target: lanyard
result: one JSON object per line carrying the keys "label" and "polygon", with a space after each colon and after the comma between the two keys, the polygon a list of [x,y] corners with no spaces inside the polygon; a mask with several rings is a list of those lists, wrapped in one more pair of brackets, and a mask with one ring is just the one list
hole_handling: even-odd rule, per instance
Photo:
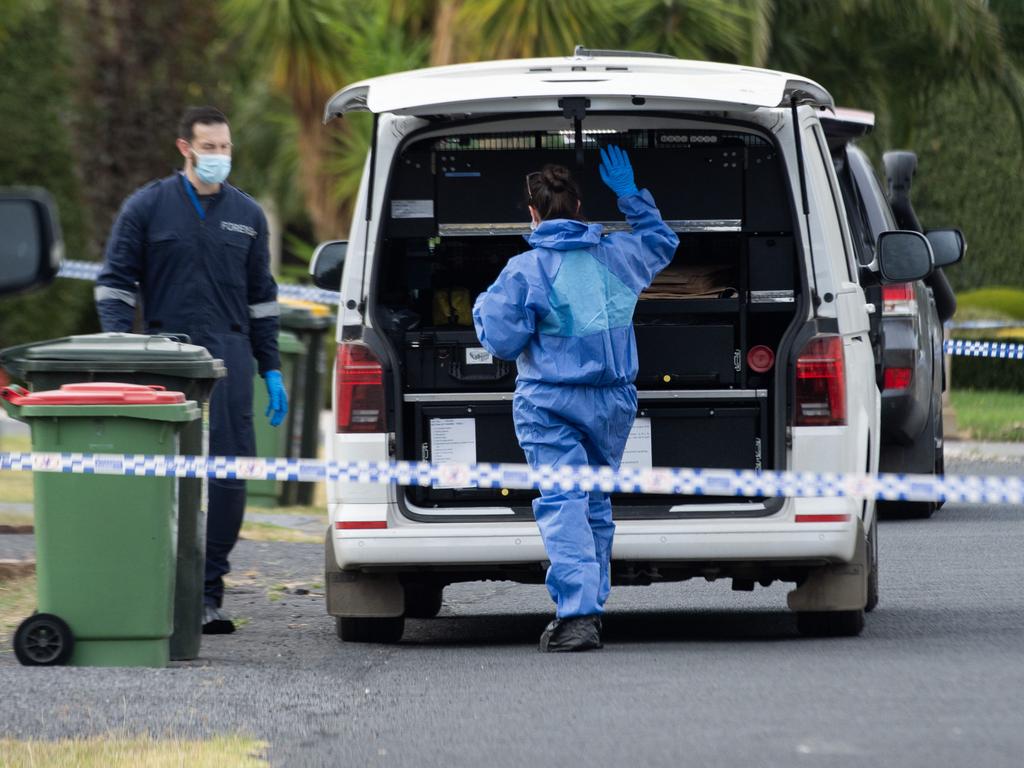
{"label": "lanyard", "polygon": [[181,174],[182,181],[187,195],[191,201],[201,220],[205,220],[206,216],[206,212],[199,200],[195,190],[184,174]]}

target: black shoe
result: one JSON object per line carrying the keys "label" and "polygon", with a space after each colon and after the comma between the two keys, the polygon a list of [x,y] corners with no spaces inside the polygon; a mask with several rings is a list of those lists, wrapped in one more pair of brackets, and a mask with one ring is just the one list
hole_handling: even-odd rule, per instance
{"label": "black shoe", "polygon": [[206,635],[221,634],[232,634],[235,630],[235,626],[232,620],[227,617],[218,607],[207,605],[204,608],[202,633]]}
{"label": "black shoe", "polygon": [[556,619],[549,624],[541,635],[539,647],[541,652],[575,652],[602,648],[603,644],[600,637],[600,630],[601,626],[600,617],[596,615],[570,617],[566,619]]}

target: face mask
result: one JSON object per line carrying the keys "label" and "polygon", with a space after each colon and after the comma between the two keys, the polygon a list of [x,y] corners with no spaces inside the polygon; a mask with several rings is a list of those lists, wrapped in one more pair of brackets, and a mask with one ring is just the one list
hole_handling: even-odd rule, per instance
{"label": "face mask", "polygon": [[530,230],[532,231],[536,230],[538,225],[537,222],[531,219],[530,226]]}
{"label": "face mask", "polygon": [[201,155],[194,152],[196,174],[203,183],[213,185],[222,183],[229,175],[231,168],[231,156],[222,154],[205,154]]}

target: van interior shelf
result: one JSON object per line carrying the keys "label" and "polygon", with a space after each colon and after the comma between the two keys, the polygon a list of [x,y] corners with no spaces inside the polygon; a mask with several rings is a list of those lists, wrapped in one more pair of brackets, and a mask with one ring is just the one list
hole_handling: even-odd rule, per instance
{"label": "van interior shelf", "polygon": [[[671,390],[642,390],[638,392],[638,400],[667,400],[720,401],[752,400],[767,398],[767,389],[701,389],[687,390],[673,389]],[[409,403],[434,403],[445,404],[456,401],[460,404],[468,403],[507,402],[513,400],[514,392],[503,392],[414,393],[404,394],[403,401]]]}
{"label": "van interior shelf", "polygon": [[[492,223],[439,223],[438,232],[440,237],[472,236],[530,235],[529,223],[518,222],[496,222]],[[666,220],[665,223],[674,231],[679,233],[742,232],[742,219],[694,219],[692,220]],[[624,221],[599,221],[605,232],[616,232],[631,231],[629,224]]]}

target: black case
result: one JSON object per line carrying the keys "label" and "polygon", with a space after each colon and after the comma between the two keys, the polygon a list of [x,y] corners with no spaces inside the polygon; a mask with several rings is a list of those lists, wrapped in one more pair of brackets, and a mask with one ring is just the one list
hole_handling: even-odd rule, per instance
{"label": "black case", "polygon": [[[652,324],[635,326],[639,363],[639,371],[636,383],[640,388],[711,388],[737,385],[738,379],[735,362],[735,329],[734,325],[685,325]],[[677,302],[685,307],[685,299]]]}
{"label": "black case", "polygon": [[482,347],[473,329],[437,329],[407,332],[404,339],[403,360],[405,367],[405,389],[412,392],[461,391],[500,391],[513,389],[517,372],[515,363],[491,357]]}

